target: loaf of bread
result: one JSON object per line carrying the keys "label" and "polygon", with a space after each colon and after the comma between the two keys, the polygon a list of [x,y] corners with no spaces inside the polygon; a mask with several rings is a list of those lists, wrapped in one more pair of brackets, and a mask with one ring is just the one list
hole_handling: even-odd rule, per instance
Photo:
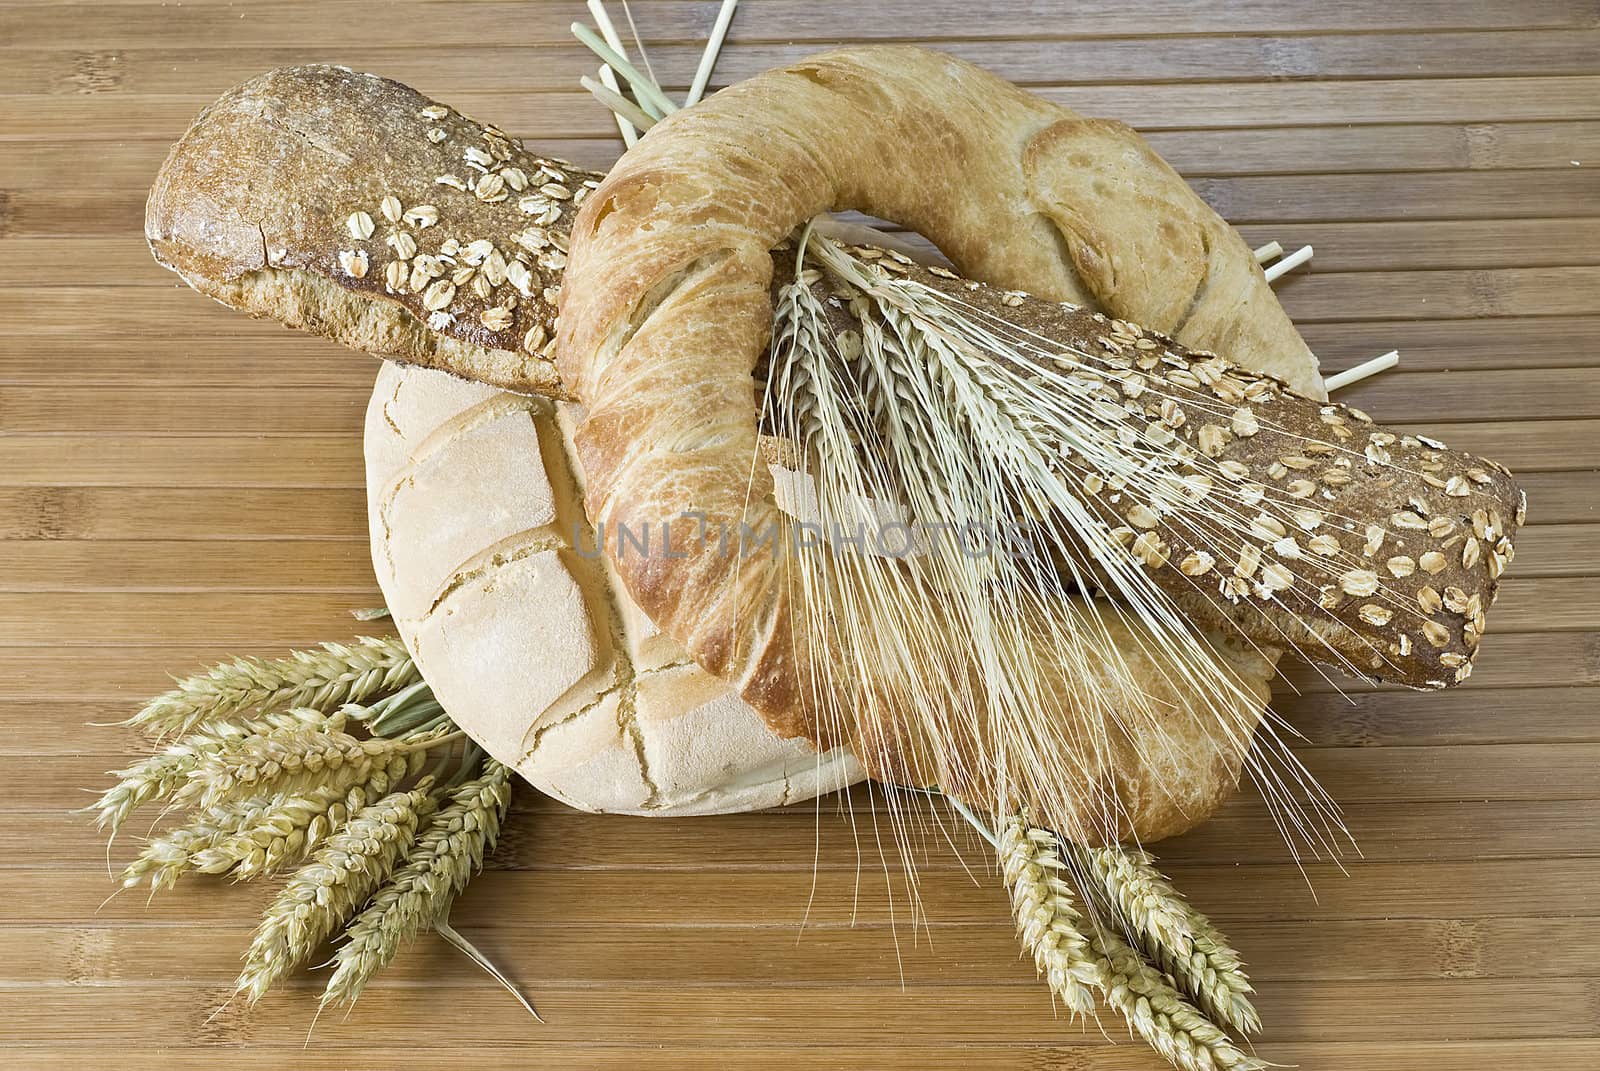
{"label": "loaf of bread", "polygon": [[780,738],[729,688],[697,667],[632,604],[595,551],[593,534],[585,522],[563,428],[552,402],[505,393],[439,372],[388,364],[380,370],[366,417],[365,450],[373,563],[398,629],[445,709],[489,752],[543,791],[577,808],[601,812],[676,815],[750,810],[805,800],[855,782],[865,775],[848,749],[819,754],[805,741]]}
{"label": "loaf of bread", "polygon": [[174,147],[156,177],[147,202],[146,235],[155,258],[202,293],[239,310],[327,336],[374,355],[442,369],[510,390],[561,397],[549,350],[572,213],[600,176],[566,163],[529,154],[499,129],[474,122],[396,82],[328,65],[276,69],[227,92],[204,111]]}
{"label": "loaf of bread", "polygon": [[[962,579],[967,608],[941,612],[941,574],[884,568],[848,593],[856,568],[796,569],[804,553],[732,554],[700,533],[787,531],[768,472],[753,467],[763,411],[751,387],[773,330],[773,249],[818,213],[846,208],[912,224],[976,279],[1011,281],[1014,260],[1048,283],[1056,247],[1036,231],[1037,204],[1017,198],[1006,146],[1034,138],[1048,108],[971,66],[915,50],[868,49],[834,52],[754,77],[662,122],[620,161],[581,208],[571,236],[557,352],[559,377],[583,406],[574,438],[586,480],[586,514],[615,532],[656,530],[679,554],[628,555],[620,542],[607,548],[629,593],[699,663],[738,689],[781,733],[854,746],[874,778],[939,786],[971,805],[1006,814],[1021,804],[1081,842],[1127,834],[1107,818],[1126,794],[1099,788],[1090,750],[1127,717],[1109,696],[1143,693],[1139,706],[1158,709],[1172,681],[1227,678],[1224,661],[1190,662],[1195,631],[1213,627],[1415,687],[1444,687],[1468,675],[1524,504],[1504,468],[1374,424],[1364,413],[1295,393],[1242,358],[1189,349],[1168,336],[1088,306],[980,284],[868,250],[818,256],[805,337],[857,338],[829,367],[827,344],[794,344],[808,363],[788,366],[807,386],[785,419],[814,445],[827,437],[803,426],[849,427],[857,446],[834,451],[840,469],[896,475],[873,483],[875,501],[939,503],[915,522],[964,522],[962,496],[923,494],[935,484],[1027,482],[1028,499],[1000,505],[1080,542],[1061,551],[1075,580],[1097,567],[1126,609],[1019,603],[1003,649],[959,631],[992,611],[994,585]],[[986,444],[932,476],[907,451],[931,451],[940,437]],[[859,623],[877,607],[873,628],[904,612],[893,632],[925,646],[885,651]],[[1121,680],[1098,670],[1144,650],[1171,653]],[[822,409],[816,385],[832,376],[832,393],[863,401],[857,409]],[[1221,737],[1238,716],[1223,691],[1208,728]],[[937,433],[908,439],[904,429],[936,409]],[[1041,799],[1069,779],[1082,781],[1081,797]],[[1104,646],[1068,659],[1076,635]],[[1009,681],[1026,680],[1032,705],[1019,703]],[[1190,295],[1192,311],[1211,300],[1209,285]],[[1061,755],[1087,778],[1059,777]],[[1144,290],[1159,323],[1162,293]],[[792,261],[782,278],[808,278]],[[1055,616],[1086,624],[1059,631]]]}

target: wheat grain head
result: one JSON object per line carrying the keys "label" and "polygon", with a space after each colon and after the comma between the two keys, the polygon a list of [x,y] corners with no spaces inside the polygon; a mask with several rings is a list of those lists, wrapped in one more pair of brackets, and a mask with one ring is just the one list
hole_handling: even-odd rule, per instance
{"label": "wheat grain head", "polygon": [[374,974],[389,963],[404,944],[448,915],[450,905],[482,864],[484,853],[494,845],[510,798],[510,769],[489,759],[482,774],[451,791],[406,856],[402,866],[347,929],[347,941],[335,952],[335,969],[320,1000],[323,1005],[354,1002]]}
{"label": "wheat grain head", "polygon": [[1253,991],[1239,956],[1209,918],[1194,908],[1157,868],[1150,853],[1118,845],[1096,849],[1073,848],[1081,872],[1102,890],[1112,916],[1140,946],[1147,957],[1178,984],[1217,1023],[1246,1034],[1259,1032],[1262,1023],[1248,995]]}
{"label": "wheat grain head", "polygon": [[113,773],[118,781],[85,810],[95,813],[98,827],[115,833],[132,813],[145,804],[170,797],[181,790],[206,759],[248,739],[293,731],[325,731],[343,728],[344,717],[304,708],[272,713],[244,723],[212,722],[133,766]]}
{"label": "wheat grain head", "polygon": [[385,765],[398,756],[411,756],[414,764],[421,763],[425,749],[444,738],[437,732],[424,739],[356,738],[343,731],[318,729],[287,729],[230,741],[216,751],[206,754],[188,774],[186,783],[173,794],[173,802],[206,808],[235,797],[269,791],[292,793],[317,788],[345,790],[367,779],[377,764]]}
{"label": "wheat grain head", "polygon": [[387,878],[414,840],[419,822],[433,812],[437,802],[423,782],[415,789],[390,794],[361,809],[339,830],[331,834],[306,865],[295,871],[264,913],[263,920],[245,954],[245,965],[235,985],[254,1004],[272,985],[309,958],[322,943],[332,936]]}
{"label": "wheat grain head", "polygon": [[174,688],[152,699],[126,722],[159,739],[186,733],[198,725],[250,711],[302,707],[330,710],[344,703],[355,703],[405,687],[420,679],[414,661],[398,637],[362,637],[351,643],[325,643],[318,649],[296,651],[282,659],[238,658],[177,681]]}
{"label": "wheat grain head", "polygon": [[1259,1071],[1269,1065],[1239,1048],[1225,1032],[1179,994],[1157,969],[1146,963],[1139,953],[1104,925],[1090,935],[1090,948],[1097,955],[1108,980],[1106,999],[1144,1039],[1175,1067],[1188,1071]]}
{"label": "wheat grain head", "polygon": [[1105,990],[1108,981],[1100,961],[1091,953],[1082,915],[1078,909],[1073,891],[1063,875],[1065,868],[1054,835],[1031,826],[1024,817],[1014,817],[1002,825],[998,848],[1004,881],[1009,890],[1019,938],[1032,954],[1037,969],[1074,1015],[1091,1015],[1095,1005],[1093,989]]}

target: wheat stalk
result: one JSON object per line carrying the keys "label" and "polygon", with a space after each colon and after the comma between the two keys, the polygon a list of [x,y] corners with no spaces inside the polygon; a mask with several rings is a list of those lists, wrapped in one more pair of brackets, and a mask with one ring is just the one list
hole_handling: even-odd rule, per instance
{"label": "wheat stalk", "polygon": [[[997,836],[970,808],[951,798],[951,805],[996,849],[1011,897],[1021,939],[1052,987],[1076,1014],[1092,1011],[1097,990],[1147,1042],[1175,1066],[1186,1071],[1213,1071],[1218,1068],[1256,1071],[1269,1065],[1239,1049],[1224,1029],[1184,998],[1170,979],[1098,919],[1087,923],[1078,909],[1068,874],[1087,885],[1086,902],[1120,910],[1120,901],[1127,898],[1141,918],[1168,916],[1148,927],[1170,935],[1183,932],[1192,941],[1211,940],[1237,968],[1237,957],[1206,918],[1193,910],[1141,852],[1126,853],[1116,847],[1090,851],[1063,843],[1055,832],[1033,826],[1025,813],[1006,819]],[[1260,1028],[1251,1008],[1250,1023]]]}
{"label": "wheat stalk", "polygon": [[264,796],[226,802],[200,811],[186,825],[166,832],[150,840],[135,859],[125,867],[119,878],[123,888],[133,888],[148,878],[152,891],[159,891],[173,886],[183,874],[195,869],[195,860],[198,855],[227,840],[272,812],[278,802],[276,797]]}
{"label": "wheat stalk", "polygon": [[132,813],[142,805],[168,797],[179,791],[206,758],[250,738],[293,730],[323,731],[342,727],[344,720],[341,715],[328,715],[316,710],[299,708],[289,711],[272,713],[244,723],[213,722],[133,766],[113,773],[118,781],[85,810],[95,813],[98,826],[114,834]]}
{"label": "wheat stalk", "polygon": [[426,750],[458,738],[462,734],[436,731],[405,738],[357,738],[342,731],[315,729],[286,729],[227,742],[221,749],[204,755],[198,765],[187,774],[187,781],[172,797],[176,804],[193,804],[203,809],[232,798],[266,791],[291,792],[334,785],[343,790],[368,778],[376,763],[388,764],[395,757],[409,755],[419,765]]}
{"label": "wheat stalk", "polygon": [[415,839],[418,824],[437,806],[425,780],[412,790],[392,793],[359,810],[314,853],[311,861],[292,874],[284,888],[270,904],[245,956],[245,965],[235,985],[254,1004],[275,983],[300,964],[340,928],[388,877]]}
{"label": "wheat stalk", "polygon": [[[1021,781],[995,785],[995,799],[1030,799],[1055,815],[1114,809],[1116,800],[1078,797],[1098,780],[1088,766],[1107,732],[1150,704],[1097,619],[1069,598],[1069,585],[1037,555],[994,554],[978,558],[945,538],[912,560],[843,553],[796,555],[806,636],[839,654],[809,660],[827,674],[835,664],[856,668],[863,683],[824,713],[846,738],[872,738],[873,724],[893,725],[906,709],[921,715],[933,761],[965,752],[970,739],[981,743],[973,764]],[[860,524],[863,503],[890,503],[918,522],[962,525],[1014,518],[1043,497],[1066,511],[1084,509],[1058,474],[1059,456],[1041,449],[1031,416],[996,384],[990,364],[954,348],[945,330],[928,327],[937,311],[877,295],[875,276],[822,239],[819,258],[850,293],[866,294],[860,346],[845,354],[830,330],[814,349],[804,331],[779,330],[769,373],[770,414],[780,435],[800,442],[825,523]],[[817,417],[806,426],[795,419],[794,385],[804,382]],[[826,699],[836,690],[818,681],[813,690]],[[1069,830],[1078,839],[1092,839],[1100,830]],[[985,658],[980,674],[973,674],[973,651]],[[1081,719],[1091,739],[1075,738]],[[1103,679],[1101,688],[1075,685]]]}
{"label": "wheat stalk", "polygon": [[420,679],[415,663],[399,638],[362,637],[351,643],[324,643],[319,649],[296,651],[282,659],[238,658],[177,681],[175,688],[154,698],[126,722],[159,739],[186,733],[198,725],[250,711],[300,707],[331,709],[345,703],[358,703],[380,694],[402,688]]}
{"label": "wheat stalk", "polygon": [[1156,867],[1149,852],[1116,845],[1092,850],[1077,849],[1081,869],[1103,888],[1108,905],[1147,956],[1176,982],[1216,1022],[1246,1034],[1260,1031],[1260,1017],[1247,995],[1254,991],[1242,967],[1240,958],[1209,918],[1194,908]]}
{"label": "wheat stalk", "polygon": [[1107,977],[1106,1000],[1121,1013],[1133,1029],[1174,1066],[1187,1071],[1213,1071],[1218,1068],[1230,1071],[1258,1071],[1269,1065],[1239,1048],[1220,1027],[1182,997],[1157,969],[1148,964],[1139,953],[1106,927],[1099,927],[1090,935],[1089,943]]}
{"label": "wheat stalk", "polygon": [[225,802],[201,810],[185,825],[153,838],[119,877],[125,889],[139,884],[148,876],[153,891],[171,887],[184,873],[231,874],[237,881],[271,873],[289,863],[298,862],[332,832],[344,826],[350,814],[390,791],[391,786],[409,771],[409,758],[395,755],[386,766],[375,767],[367,780],[348,789],[326,784],[299,794],[281,793]]}
{"label": "wheat stalk", "polygon": [[[394,870],[439,802],[431,773],[403,792],[400,783],[420,773],[429,755],[463,738],[396,641],[365,639],[352,645],[330,644],[271,662],[248,658],[215,668],[148,704],[135,721],[158,735],[188,731],[179,741],[117,774],[118,781],[86,810],[114,832],[139,805],[168,798],[174,808],[194,805],[185,822],[152,837],[119,877],[124,889],[148,883],[153,892],[169,888],[187,873],[226,874],[244,881],[307,859],[270,906],[248,952],[238,986],[253,1002],[361,909]],[[457,764],[456,782],[475,777],[451,792],[446,816],[432,824],[425,848],[409,856],[398,895],[384,897],[383,941],[422,917],[511,991],[528,1010],[533,1008],[488,959],[448,926],[441,913],[473,875],[496,836],[510,793],[510,772],[470,746],[457,757],[440,756],[436,768]],[[353,995],[395,951],[366,945],[370,964],[345,969],[337,991]],[[331,713],[311,708],[271,709],[301,697],[339,710]],[[231,720],[230,715],[261,706],[268,711],[247,720]],[[344,730],[353,721],[372,736],[358,739]]]}
{"label": "wheat stalk", "polygon": [[347,930],[347,939],[334,956],[335,970],[321,998],[322,1005],[354,1002],[374,974],[392,961],[402,945],[447,916],[451,903],[481,866],[486,849],[493,847],[510,798],[509,769],[489,759],[482,775],[449,792],[447,800],[426,826],[391,881],[382,888]]}
{"label": "wheat stalk", "polygon": [[1019,937],[1033,956],[1036,967],[1074,1015],[1092,1014],[1094,1007],[1093,989],[1105,990],[1108,981],[1100,961],[1092,954],[1072,889],[1062,875],[1064,864],[1057,849],[1056,838],[1047,831],[1031,827],[1024,817],[1013,817],[1003,825],[998,848],[1004,879],[1010,894]]}

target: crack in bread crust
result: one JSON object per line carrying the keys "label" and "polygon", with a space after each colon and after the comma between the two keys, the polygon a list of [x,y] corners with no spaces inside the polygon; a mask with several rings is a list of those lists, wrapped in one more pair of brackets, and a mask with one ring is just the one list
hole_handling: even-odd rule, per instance
{"label": "crack in bread crust", "polygon": [[[643,620],[604,593],[589,592],[583,614],[633,665],[631,687],[619,672],[619,660],[605,656],[598,674],[585,675],[563,700],[510,702],[529,680],[551,672],[554,651],[532,650],[524,658],[481,663],[472,651],[448,651],[430,642],[418,647],[418,664],[454,716],[490,743],[537,787],[585,810],[653,814],[717,813],[763,807],[832,790],[863,776],[852,755],[821,755],[782,741],[763,728],[755,712],[732,700],[725,685],[711,680],[667,638],[644,626]],[[531,537],[560,535],[563,551],[573,522],[584,524],[570,457],[554,406],[544,401],[495,393],[420,369],[386,368],[379,377],[367,415],[366,441],[374,562],[392,608],[412,600],[411,589],[430,588],[443,567],[459,590],[448,602],[456,623],[475,616],[493,635],[484,636],[486,646],[517,650],[515,635],[539,624],[526,619],[526,606],[540,604],[526,577],[506,576],[503,584],[525,593],[509,611],[482,621],[492,598],[460,580],[467,572],[496,586],[503,570],[531,556],[516,549]],[[514,420],[523,409],[538,436],[534,453],[555,497],[556,520],[472,551],[458,564],[400,547],[419,522],[433,523],[442,504],[435,496],[395,501],[399,524],[392,534],[382,527],[383,484],[396,486],[414,477],[419,457],[466,487],[445,509],[467,530],[481,530],[480,513],[495,519],[514,487],[509,474],[483,465],[481,449],[460,453],[484,435],[522,447]],[[596,566],[578,582],[617,590],[602,561],[586,562],[567,554],[568,566]],[[409,644],[439,611],[422,619],[397,611],[396,622]],[[477,691],[462,685],[466,676],[484,685]],[[575,638],[554,646],[581,646]],[[621,690],[637,693],[625,703]]]}

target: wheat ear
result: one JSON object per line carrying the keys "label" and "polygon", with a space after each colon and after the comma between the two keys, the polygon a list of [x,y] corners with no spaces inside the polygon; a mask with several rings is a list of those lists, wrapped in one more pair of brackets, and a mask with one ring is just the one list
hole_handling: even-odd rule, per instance
{"label": "wheat ear", "polygon": [[296,651],[283,659],[238,658],[177,681],[175,688],[154,698],[126,722],[159,739],[190,732],[197,725],[249,711],[302,707],[330,709],[345,703],[358,703],[373,696],[402,688],[420,679],[414,662],[398,637],[362,637],[350,644],[325,642],[319,649]]}
{"label": "wheat ear", "polygon": [[388,765],[374,769],[367,780],[346,790],[324,785],[300,794],[279,793],[226,802],[199,811],[187,824],[153,838],[119,878],[126,889],[139,884],[148,876],[153,891],[171,888],[184,873],[229,874],[239,881],[274,872],[283,866],[300,861],[330,833],[343,826],[350,814],[390,791],[391,786],[409,771],[409,757],[396,755]]}
{"label": "wheat ear", "polygon": [[1010,893],[1018,933],[1025,947],[1032,952],[1036,967],[1074,1015],[1092,1014],[1095,1002],[1091,988],[1106,989],[1107,981],[1102,964],[1091,951],[1072,889],[1061,874],[1065,867],[1053,833],[1032,827],[1024,817],[1012,817],[1002,827],[998,848],[1005,882]]}
{"label": "wheat ear", "polygon": [[277,797],[262,796],[227,802],[201,811],[185,826],[168,831],[150,840],[135,859],[125,867],[119,879],[123,888],[133,888],[148,879],[153,892],[172,887],[182,875],[195,869],[195,859],[197,855],[268,816],[277,805]]}
{"label": "wheat ear", "polygon": [[407,756],[396,756],[374,769],[366,780],[343,791],[334,786],[323,786],[297,795],[278,795],[271,814],[196,854],[195,869],[206,874],[231,874],[237,881],[275,872],[286,865],[300,861],[348,822],[350,816],[384,795],[409,772],[410,762]]}
{"label": "wheat ear", "polygon": [[336,967],[321,998],[322,1005],[354,1003],[372,976],[390,962],[405,943],[447,916],[451,903],[481,866],[485,852],[494,846],[510,797],[509,769],[491,759],[486,761],[483,775],[454,789],[411,848],[402,866],[347,929],[348,940],[335,954]]}
{"label": "wheat ear", "polygon": [[1174,1066],[1185,1071],[1258,1071],[1270,1065],[1240,1049],[1225,1032],[1182,996],[1157,969],[1148,964],[1141,955],[1107,927],[1101,925],[1090,935],[1089,942],[1107,977],[1106,1000],[1126,1018],[1132,1028]]}
{"label": "wheat ear", "polygon": [[1144,851],[1116,845],[1092,850],[1077,849],[1081,868],[1104,890],[1109,907],[1151,960],[1164,971],[1216,1022],[1244,1033],[1260,1032],[1260,1016],[1247,996],[1253,991],[1238,955],[1207,916],[1195,909],[1157,868],[1153,857]]}
{"label": "wheat ear", "polygon": [[413,755],[415,763],[421,763],[424,750],[458,738],[461,734],[436,731],[416,737],[359,739],[342,731],[299,729],[279,731],[228,742],[223,748],[204,757],[172,799],[178,804],[194,804],[203,809],[229,799],[268,791],[295,792],[321,787],[346,789],[365,780],[378,763],[386,765],[397,756]]}
{"label": "wheat ear", "polygon": [[361,809],[314,853],[312,860],[295,872],[269,907],[245,955],[245,964],[236,986],[253,1003],[331,937],[389,876],[399,859],[413,844],[419,822],[433,812],[436,804],[425,780],[412,790],[392,793]]}
{"label": "wheat ear", "polygon": [[98,827],[115,833],[131,814],[142,805],[168,797],[179,791],[206,758],[250,738],[293,730],[321,730],[343,727],[344,717],[307,709],[295,709],[271,714],[243,723],[213,722],[131,767],[112,773],[119,780],[85,810],[95,813]]}

